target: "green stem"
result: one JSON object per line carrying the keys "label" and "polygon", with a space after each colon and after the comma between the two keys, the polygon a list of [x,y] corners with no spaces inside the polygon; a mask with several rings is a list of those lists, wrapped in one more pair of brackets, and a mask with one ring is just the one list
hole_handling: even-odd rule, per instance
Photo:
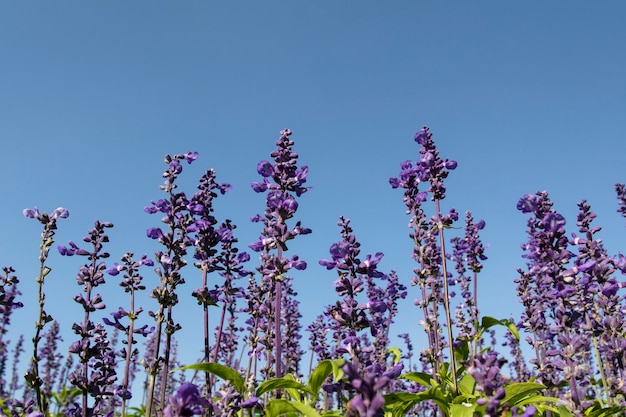
{"label": "green stem", "polygon": [[452,323],[449,298],[449,289],[447,275],[447,265],[445,247],[444,230],[440,207],[440,199],[435,200],[437,219],[437,227],[439,232],[439,236],[441,252],[441,262],[443,278],[444,300],[443,299],[447,326],[448,339],[452,377],[455,393],[458,394],[458,383],[456,375],[456,362],[454,354]]}
{"label": "green stem", "polygon": [[601,378],[605,396],[606,394],[607,403],[610,407],[613,405],[606,378],[603,365],[600,354],[599,347],[596,335],[594,334],[592,338],[593,342],[595,355],[596,355],[596,359]]}
{"label": "green stem", "polygon": [[153,358],[153,363],[148,367],[149,379],[149,385],[147,393],[146,408],[145,417],[151,417],[153,409],[154,397],[156,382],[156,376],[159,371],[160,350],[164,307],[161,303],[159,310],[156,314],[155,317],[157,324],[154,343],[155,345],[155,352]]}

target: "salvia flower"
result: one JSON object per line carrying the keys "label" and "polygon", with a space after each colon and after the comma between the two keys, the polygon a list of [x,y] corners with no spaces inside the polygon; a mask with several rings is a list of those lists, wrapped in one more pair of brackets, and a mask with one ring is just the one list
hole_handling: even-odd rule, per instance
{"label": "salvia flower", "polygon": [[186,417],[194,415],[199,415],[205,413],[205,408],[209,406],[209,401],[201,397],[198,387],[191,383],[183,383],[178,389],[175,395],[171,396],[163,412],[165,417]]}
{"label": "salvia flower", "polygon": [[365,374],[361,373],[358,369],[348,362],[342,368],[350,384],[358,393],[349,400],[346,413],[347,416],[370,417],[381,417],[385,414],[383,410],[384,402],[382,392],[390,382],[390,378],[384,375],[377,375],[373,373],[366,372]]}
{"label": "salvia flower", "polygon": [[[143,210],[150,214],[162,213],[161,222],[165,226],[149,228],[146,233],[149,238],[157,240],[164,248],[155,252],[155,259],[158,264],[155,270],[160,280],[160,285],[151,291],[150,296],[158,301],[159,307],[158,311],[151,314],[156,319],[156,326],[155,333],[156,341],[154,353],[155,357],[149,361],[150,386],[148,387],[146,404],[147,414],[151,414],[153,409],[156,383],[156,376],[160,371],[162,384],[159,399],[161,403],[165,403],[170,362],[169,357],[173,342],[172,335],[182,327],[174,321],[172,308],[178,303],[177,287],[185,282],[181,271],[187,264],[186,256],[188,248],[194,246],[193,232],[197,230],[195,214],[205,208],[201,201],[187,198],[186,193],[177,191],[178,185],[176,181],[183,170],[183,162],[190,164],[198,158],[198,152],[188,152],[184,154],[166,155],[164,161],[168,166],[163,174],[164,182],[159,188],[166,193],[166,197],[153,202]],[[161,356],[161,337],[165,332],[164,353]]]}
{"label": "salvia flower", "polygon": [[501,405],[506,393],[504,388],[505,380],[501,373],[502,366],[506,363],[505,359],[499,357],[495,351],[490,350],[486,352],[478,354],[474,360],[468,365],[468,371],[476,381],[476,391],[481,393],[481,397],[477,400],[477,405],[485,407],[485,415],[492,416],[496,416],[501,415],[500,410]]}
{"label": "salvia flower", "polygon": [[618,206],[618,210],[617,211],[622,214],[622,216],[626,217],[626,185],[622,183],[618,183],[615,187],[619,204]]}
{"label": "salvia flower", "polygon": [[[445,317],[445,327],[447,331],[447,343],[450,350],[449,357],[454,358],[452,327],[453,323],[449,304],[451,298],[444,233],[444,229],[451,227],[458,218],[458,213],[453,209],[444,215],[440,205],[445,196],[446,189],[443,183],[450,171],[456,169],[457,165],[456,161],[441,158],[427,126],[415,134],[414,140],[421,146],[417,162],[406,161],[402,163],[399,176],[390,178],[389,182],[392,188],[405,188],[403,200],[407,208],[406,213],[412,216],[409,225],[411,231],[409,235],[414,243],[412,256],[420,265],[415,271],[415,275],[412,281],[412,285],[419,285],[421,294],[416,303],[424,312],[423,324],[428,336],[429,347],[423,351],[421,357],[431,369],[434,377],[443,359],[443,348],[446,342],[441,338],[441,332],[444,327],[439,323],[440,316]],[[422,206],[429,196],[435,207],[435,215],[428,220]],[[456,373],[456,362],[451,360],[452,374]],[[426,190],[420,189],[421,184],[428,184]],[[454,378],[455,391],[457,391],[457,382]],[[443,313],[438,309],[443,305]]]}
{"label": "salvia flower", "polygon": [[33,355],[31,359],[32,366],[25,376],[26,381],[29,386],[33,387],[37,398],[37,406],[39,410],[45,414],[48,409],[47,399],[42,394],[41,389],[43,382],[39,374],[39,367],[38,344],[41,339],[41,333],[46,324],[54,320],[45,310],[45,294],[43,290],[43,286],[46,276],[51,272],[51,268],[45,265],[48,257],[50,248],[54,242],[54,237],[57,226],[56,222],[60,218],[66,218],[70,215],[67,209],[60,207],[54,210],[52,214],[42,213],[35,207],[34,209],[27,209],[23,210],[23,215],[28,218],[33,218],[39,221],[44,227],[41,236],[41,241],[39,255],[39,275],[37,276],[39,309],[38,318],[35,325],[36,329],[33,339]]}
{"label": "salvia flower", "polygon": [[281,338],[282,328],[285,324],[282,319],[283,303],[291,301],[282,294],[283,283],[291,279],[287,274],[290,269],[304,270],[307,263],[294,256],[289,259],[283,256],[283,252],[288,250],[287,243],[297,236],[311,233],[310,229],[302,227],[299,221],[293,226],[289,226],[287,222],[294,217],[299,205],[296,199],[309,190],[305,185],[308,174],[308,166],[297,167],[298,154],[293,151],[294,141],[290,139],[292,133],[288,128],[280,131],[280,137],[276,142],[276,150],[270,154],[274,162],[263,160],[258,163],[257,170],[263,181],[250,184],[257,193],[266,192],[266,203],[264,215],[257,215],[250,219],[254,222],[262,222],[264,227],[258,240],[248,246],[254,251],[259,252],[262,265],[258,268],[263,282],[262,287],[267,294],[266,311],[272,312],[270,319],[275,346],[268,345],[268,355],[272,355],[272,348],[276,348],[275,359],[270,358],[268,362],[275,361],[277,378],[282,376],[282,356],[283,342]]}

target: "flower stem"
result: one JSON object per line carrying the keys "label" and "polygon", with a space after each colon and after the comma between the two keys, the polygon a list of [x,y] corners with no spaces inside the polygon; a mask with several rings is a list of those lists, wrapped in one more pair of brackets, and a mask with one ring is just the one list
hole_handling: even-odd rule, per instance
{"label": "flower stem", "polygon": [[454,390],[458,395],[458,383],[456,375],[456,362],[454,352],[452,325],[451,313],[450,309],[449,290],[447,274],[447,267],[445,247],[444,230],[440,207],[440,200],[436,198],[435,202],[437,218],[437,225],[439,236],[441,251],[441,261],[443,280],[444,297],[443,301],[444,305],[446,320],[448,341],[450,353],[450,359],[452,378],[454,385]]}

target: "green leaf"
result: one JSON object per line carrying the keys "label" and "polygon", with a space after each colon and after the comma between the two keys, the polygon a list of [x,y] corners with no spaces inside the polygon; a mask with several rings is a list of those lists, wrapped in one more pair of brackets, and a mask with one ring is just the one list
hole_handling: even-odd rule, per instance
{"label": "green leaf", "polygon": [[401,379],[407,379],[418,383],[428,388],[439,385],[435,381],[430,374],[419,372],[409,372],[411,373],[404,374],[399,377]]}
{"label": "green leaf", "polygon": [[385,400],[385,404],[393,407],[393,414],[401,416],[403,411],[405,414],[418,403],[429,400],[433,401],[441,408],[445,415],[449,415],[449,400],[442,393],[439,389],[433,388],[417,393],[400,392],[396,393],[391,393],[383,395]]}
{"label": "green leaf", "polygon": [[332,361],[327,359],[327,360],[320,361],[309,377],[308,386],[311,391],[315,395],[317,395],[323,383],[329,375],[333,372],[333,368]]}
{"label": "green leaf", "polygon": [[458,363],[462,363],[466,361],[468,359],[470,351],[470,346],[469,341],[465,340],[461,340],[460,343],[461,342],[459,346],[454,349],[454,355],[457,362]]}
{"label": "green leaf", "polygon": [[322,417],[343,417],[343,412],[340,410],[330,410],[330,411],[322,413],[321,416]]}
{"label": "green leaf", "polygon": [[450,417],[473,417],[476,408],[476,404],[470,403],[462,403],[458,404],[450,404]]}
{"label": "green leaf", "polygon": [[585,410],[585,414],[589,417],[608,417],[618,415],[623,415],[626,410],[626,407],[614,406],[613,407],[596,409],[590,412],[589,413],[590,409]]}
{"label": "green leaf", "polygon": [[393,358],[393,364],[396,365],[402,360],[402,354],[399,348],[397,347],[392,347],[386,350],[386,352],[391,354]]}
{"label": "green leaf", "polygon": [[310,394],[315,395],[308,386],[304,385],[297,381],[291,379],[287,379],[283,378],[276,378],[265,381],[260,384],[257,389],[255,395],[259,397],[266,393],[274,390],[285,389],[296,389],[302,392],[306,392]]}
{"label": "green leaf", "polygon": [[470,373],[466,373],[458,383],[458,387],[460,392],[465,395],[472,396],[475,394],[475,388],[476,382]]}
{"label": "green leaf", "polygon": [[321,417],[314,408],[299,402],[292,402],[282,399],[272,399],[266,404],[265,411],[265,417],[275,417],[288,414],[302,414],[307,417]]}
{"label": "green leaf", "polygon": [[561,417],[574,417],[574,414],[564,406],[558,406],[557,409],[558,412]]}
{"label": "green leaf", "polygon": [[332,360],[333,372],[333,382],[337,382],[343,378],[344,373],[342,367],[344,365],[345,361],[344,359],[334,359],[336,360]]}
{"label": "green leaf", "polygon": [[522,382],[520,383],[512,383],[505,386],[505,396],[502,402],[504,403],[508,403],[511,405],[515,405],[522,400],[526,398],[530,395],[547,388],[543,385],[538,383],[530,382]]}
{"label": "green leaf", "polygon": [[514,322],[510,320],[506,319],[499,320],[489,316],[483,316],[481,323],[481,330],[485,330],[489,328],[497,325],[501,325],[508,328],[508,329],[518,341],[519,339],[519,332]]}
{"label": "green leaf", "polygon": [[239,374],[237,371],[229,367],[216,363],[205,362],[186,366],[173,370],[172,372],[179,370],[195,370],[203,372],[208,372],[232,383],[235,388],[240,394],[244,394],[245,390],[245,381]]}
{"label": "green leaf", "polygon": [[520,406],[533,405],[537,406],[538,405],[542,403],[555,403],[560,400],[559,399],[554,397],[550,397],[541,395],[534,395],[521,400],[516,402],[516,405]]}

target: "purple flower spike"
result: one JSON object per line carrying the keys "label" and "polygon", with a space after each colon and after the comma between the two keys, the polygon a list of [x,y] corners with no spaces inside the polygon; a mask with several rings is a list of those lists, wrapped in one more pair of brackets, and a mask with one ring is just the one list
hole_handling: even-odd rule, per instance
{"label": "purple flower spike", "polygon": [[617,192],[618,204],[619,206],[617,211],[622,214],[622,216],[626,217],[626,185],[622,183],[619,183],[615,185],[616,194]]}
{"label": "purple flower spike", "polygon": [[176,395],[170,397],[167,407],[164,410],[164,417],[185,417],[202,414],[204,413],[204,408],[209,406],[209,401],[201,397],[198,389],[193,383],[184,383],[179,388]]}
{"label": "purple flower spike", "polygon": [[383,410],[384,400],[381,391],[389,384],[390,380],[387,376],[370,373],[361,374],[352,364],[347,363],[342,367],[350,383],[358,393],[348,402],[348,415],[357,415],[361,417],[381,417],[385,414]]}
{"label": "purple flower spike", "polygon": [[[307,264],[294,255],[290,260],[283,256],[288,249],[287,242],[299,235],[311,233],[310,229],[303,228],[299,220],[293,227],[287,222],[293,218],[298,208],[297,198],[310,189],[304,186],[308,172],[308,167],[297,167],[298,154],[293,151],[294,141],[289,138],[291,131],[285,128],[276,142],[276,149],[270,153],[272,161],[262,160],[257,165],[257,172],[262,176],[262,182],[254,182],[250,184],[256,193],[266,192],[266,205],[263,215],[254,216],[251,221],[263,223],[264,227],[258,240],[249,246],[254,252],[261,252],[261,265],[258,269],[262,276],[263,291],[275,294],[270,300],[273,304],[274,315],[267,324],[274,329],[274,352],[267,350],[273,357],[268,363],[274,362],[276,367],[274,375],[279,378],[283,375],[283,358],[286,371],[291,371],[297,362],[300,349],[296,346],[299,338],[297,320],[292,320],[298,315],[296,302],[292,301],[291,277],[287,274],[290,269],[303,270]],[[282,309],[286,311],[285,316],[290,318],[281,322],[280,318]],[[260,372],[270,372],[269,366]],[[258,308],[266,308],[269,306],[262,305]],[[288,337],[283,338],[283,333]]]}

